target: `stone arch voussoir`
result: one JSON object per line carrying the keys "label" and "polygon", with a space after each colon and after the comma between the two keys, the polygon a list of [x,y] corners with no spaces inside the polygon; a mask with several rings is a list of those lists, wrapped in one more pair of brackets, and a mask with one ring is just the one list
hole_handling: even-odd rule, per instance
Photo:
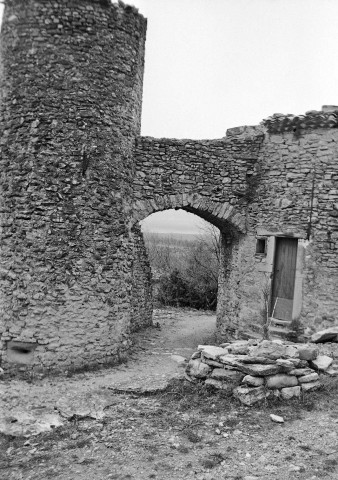
{"label": "stone arch voussoir", "polygon": [[233,226],[241,233],[246,233],[246,226],[245,217],[241,214],[228,202],[214,201],[206,197],[196,193],[189,194],[185,193],[181,193],[173,195],[156,195],[150,199],[139,200],[135,201],[132,207],[132,220],[134,224],[144,219],[150,215],[157,212],[170,209],[182,209],[186,211],[197,215],[214,224],[221,229],[227,225]]}

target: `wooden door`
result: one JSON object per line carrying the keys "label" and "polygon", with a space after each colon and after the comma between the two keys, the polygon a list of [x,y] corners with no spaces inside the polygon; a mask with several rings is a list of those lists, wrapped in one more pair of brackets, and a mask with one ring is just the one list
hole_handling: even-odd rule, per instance
{"label": "wooden door", "polygon": [[274,318],[284,320],[292,320],[292,314],[294,293],[297,253],[298,239],[278,237],[276,237],[276,243],[272,291],[271,314]]}

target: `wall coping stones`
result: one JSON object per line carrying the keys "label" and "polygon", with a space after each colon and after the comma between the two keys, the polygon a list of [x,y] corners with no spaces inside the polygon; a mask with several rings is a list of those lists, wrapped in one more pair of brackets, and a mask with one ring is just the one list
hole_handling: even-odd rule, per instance
{"label": "wall coping stones", "polygon": [[273,134],[287,132],[292,132],[296,134],[303,130],[323,128],[338,128],[338,106],[335,110],[325,111],[316,111],[312,110],[307,112],[303,115],[283,114],[277,113],[263,120],[261,123],[266,129],[268,133]]}
{"label": "wall coping stones", "polygon": [[266,130],[263,125],[260,125],[256,126],[242,126],[230,128],[226,130],[226,137],[232,137],[241,135],[260,136],[264,135],[264,134]]}

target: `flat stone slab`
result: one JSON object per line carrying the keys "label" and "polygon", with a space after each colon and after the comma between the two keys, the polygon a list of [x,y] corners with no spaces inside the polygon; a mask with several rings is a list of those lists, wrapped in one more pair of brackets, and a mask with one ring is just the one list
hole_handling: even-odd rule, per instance
{"label": "flat stone slab", "polygon": [[298,379],[299,383],[303,384],[304,383],[314,382],[318,380],[319,380],[319,375],[315,372],[312,373],[304,376],[299,377]]}
{"label": "flat stone slab", "polygon": [[316,343],[326,342],[331,341],[337,341],[338,339],[338,326],[334,326],[336,327],[331,327],[327,329],[314,333],[311,337],[311,342]]}
{"label": "flat stone slab", "polygon": [[281,389],[280,394],[281,392],[281,397],[286,400],[296,397],[296,398],[300,397],[301,391],[301,387],[299,386],[295,386],[293,387],[286,387]]}
{"label": "flat stone slab", "polygon": [[282,369],[281,367],[275,364],[258,364],[246,363],[242,362],[242,355],[232,355],[230,354],[219,357],[220,362],[224,364],[227,368],[229,366],[238,370],[246,374],[254,376],[264,376],[279,373]]}
{"label": "flat stone slab", "polygon": [[252,356],[270,358],[268,359],[276,360],[280,358],[284,358],[288,356],[293,356],[286,353],[286,346],[277,342],[265,340],[256,346],[250,347],[249,351],[249,355]]}
{"label": "flat stone slab", "polygon": [[316,390],[320,388],[321,386],[320,382],[318,381],[314,382],[311,382],[302,384],[301,387],[302,391],[304,392]]}
{"label": "flat stone slab", "polygon": [[240,356],[240,360],[242,363],[255,364],[270,364],[274,363],[274,361],[266,357],[250,355],[242,355]]}
{"label": "flat stone slab", "polygon": [[243,365],[240,360],[240,356],[237,355],[227,354],[219,357],[219,360],[223,365],[232,367],[238,369]]}
{"label": "flat stone slab", "polygon": [[247,374],[253,376],[263,377],[276,374],[280,372],[281,372],[281,367],[275,364],[268,365],[256,364],[246,364],[242,366],[241,371],[242,371]]}
{"label": "flat stone slab", "polygon": [[338,376],[338,367],[332,366],[328,368],[325,372],[325,374],[333,377],[336,376]]}
{"label": "flat stone slab", "polygon": [[[151,380],[148,380],[145,384],[144,380],[128,382],[111,385],[107,387],[110,390],[117,393],[133,393],[137,394],[154,393],[158,392],[165,391],[169,384],[171,379],[155,379]],[[183,378],[184,374],[180,377]]]}
{"label": "flat stone slab", "polygon": [[64,421],[59,414],[55,413],[47,412],[43,409],[38,409],[29,412],[21,411],[11,411],[9,416],[0,416],[0,431],[2,434],[9,435],[16,437],[30,437],[44,432],[48,432],[63,425]]}
{"label": "flat stone slab", "polygon": [[90,418],[99,420],[105,417],[104,409],[113,403],[112,400],[112,393],[103,390],[98,393],[93,392],[89,392],[85,394],[75,396],[71,395],[62,397],[57,400],[55,406],[61,417],[65,418],[69,420],[73,418]]}
{"label": "flat stone slab", "polygon": [[220,368],[223,368],[224,366],[225,365],[220,362],[206,358],[203,358],[203,363],[206,363],[208,365]]}
{"label": "flat stone slab", "polygon": [[333,362],[333,358],[326,355],[320,355],[315,359],[310,362],[310,363],[313,368],[317,370],[324,371],[328,369],[331,365]]}
{"label": "flat stone slab", "polygon": [[202,355],[207,358],[214,360],[218,360],[219,357],[228,353],[228,350],[224,348],[210,345],[198,345],[198,350],[202,351]]}

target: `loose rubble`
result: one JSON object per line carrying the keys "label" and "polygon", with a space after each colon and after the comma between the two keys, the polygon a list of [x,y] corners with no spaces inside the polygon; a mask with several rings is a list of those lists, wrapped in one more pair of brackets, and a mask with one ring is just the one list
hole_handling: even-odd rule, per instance
{"label": "loose rubble", "polygon": [[287,400],[294,397],[300,397],[302,393],[318,389],[321,385],[319,374],[338,375],[338,366],[332,357],[320,354],[317,346],[312,344],[295,344],[283,342],[279,340],[267,341],[248,340],[221,344],[220,346],[202,345],[198,346],[198,351],[193,354],[186,368],[186,378],[191,381],[203,383],[214,388],[230,392],[244,404],[249,406],[272,395]]}
{"label": "loose rubble", "polygon": [[272,414],[270,414],[270,418],[273,422],[278,423],[284,423],[284,419],[283,417]]}
{"label": "loose rubble", "polygon": [[336,327],[331,327],[327,329],[319,331],[315,333],[311,336],[311,342],[315,343],[332,342],[338,342],[338,326],[334,326]]}

